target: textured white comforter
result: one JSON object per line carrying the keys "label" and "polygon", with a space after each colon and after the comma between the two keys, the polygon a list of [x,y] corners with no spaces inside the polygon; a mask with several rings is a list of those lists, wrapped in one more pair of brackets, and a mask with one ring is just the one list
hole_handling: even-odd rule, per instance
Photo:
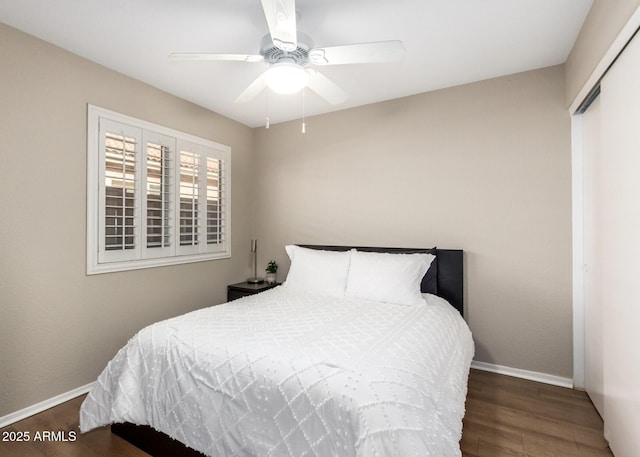
{"label": "textured white comforter", "polygon": [[427,305],[403,306],[362,300],[333,298],[295,292],[279,287],[263,293],[153,324],[137,333],[104,369],[79,411],[81,432],[118,421],[149,425],[210,456],[275,456],[458,457],[469,368],[474,349],[470,331],[456,310],[439,297],[427,295]]}

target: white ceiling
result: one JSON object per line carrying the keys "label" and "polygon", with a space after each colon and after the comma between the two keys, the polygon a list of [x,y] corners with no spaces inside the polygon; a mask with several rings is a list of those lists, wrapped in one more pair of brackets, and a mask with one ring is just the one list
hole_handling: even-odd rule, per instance
{"label": "white ceiling", "polygon": [[[296,6],[300,14],[298,29],[311,37],[317,47],[386,40],[402,40],[407,51],[403,62],[390,64],[345,65],[317,68],[350,94],[343,105],[332,106],[309,91],[305,91],[305,115],[309,116],[562,63],[566,60],[593,0],[298,0]],[[302,94],[284,95],[261,95],[250,103],[236,104],[234,100],[266,67],[266,63],[226,62],[174,62],[167,57],[171,52],[258,53],[260,39],[268,32],[260,0],[0,0],[0,21],[96,62],[252,127],[263,125],[268,111],[272,123],[300,118],[302,113]]]}

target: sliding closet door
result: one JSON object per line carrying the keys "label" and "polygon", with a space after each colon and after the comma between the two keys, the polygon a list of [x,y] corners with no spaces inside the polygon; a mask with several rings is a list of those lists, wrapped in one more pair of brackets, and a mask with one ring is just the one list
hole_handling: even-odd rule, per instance
{"label": "sliding closet door", "polygon": [[605,434],[616,457],[638,457],[640,453],[640,37],[636,37],[627,47],[602,80],[601,105],[602,159],[599,163],[601,175],[602,220],[601,224],[602,260],[601,264],[603,316],[604,390]]}
{"label": "sliding closet door", "polygon": [[583,187],[584,205],[583,212],[584,274],[584,312],[585,352],[585,389],[602,417],[604,417],[604,403],[603,392],[604,388],[603,347],[603,313],[601,283],[601,267],[602,245],[601,241],[602,201],[600,197],[601,189],[601,130],[600,126],[601,120],[600,98],[597,98],[582,116],[583,146]]}

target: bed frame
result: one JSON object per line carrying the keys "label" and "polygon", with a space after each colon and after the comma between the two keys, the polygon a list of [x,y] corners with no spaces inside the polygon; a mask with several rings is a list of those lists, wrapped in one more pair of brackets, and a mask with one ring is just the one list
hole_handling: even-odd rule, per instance
{"label": "bed frame", "polygon": [[[436,258],[421,285],[422,292],[435,293],[445,299],[463,315],[464,308],[463,289],[463,250],[458,250],[433,248],[429,249],[395,248],[367,247],[306,245],[299,246],[312,249],[339,251],[346,251],[354,248],[362,251],[390,253],[407,253],[429,252],[435,254]],[[168,457],[172,456],[191,457],[205,457],[205,455],[188,447],[165,434],[145,425],[137,425],[129,423],[115,423],[111,425],[111,432],[120,437],[154,457]],[[433,277],[429,276],[435,271]]]}

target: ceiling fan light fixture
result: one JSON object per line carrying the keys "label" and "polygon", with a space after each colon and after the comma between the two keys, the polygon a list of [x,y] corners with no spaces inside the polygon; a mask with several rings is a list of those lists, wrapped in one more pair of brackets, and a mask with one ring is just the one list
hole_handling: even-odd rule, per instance
{"label": "ceiling fan light fixture", "polygon": [[292,94],[297,92],[307,85],[309,77],[308,72],[301,66],[297,64],[288,62],[280,62],[272,65],[264,75],[264,80],[268,87],[275,92],[281,94]]}

